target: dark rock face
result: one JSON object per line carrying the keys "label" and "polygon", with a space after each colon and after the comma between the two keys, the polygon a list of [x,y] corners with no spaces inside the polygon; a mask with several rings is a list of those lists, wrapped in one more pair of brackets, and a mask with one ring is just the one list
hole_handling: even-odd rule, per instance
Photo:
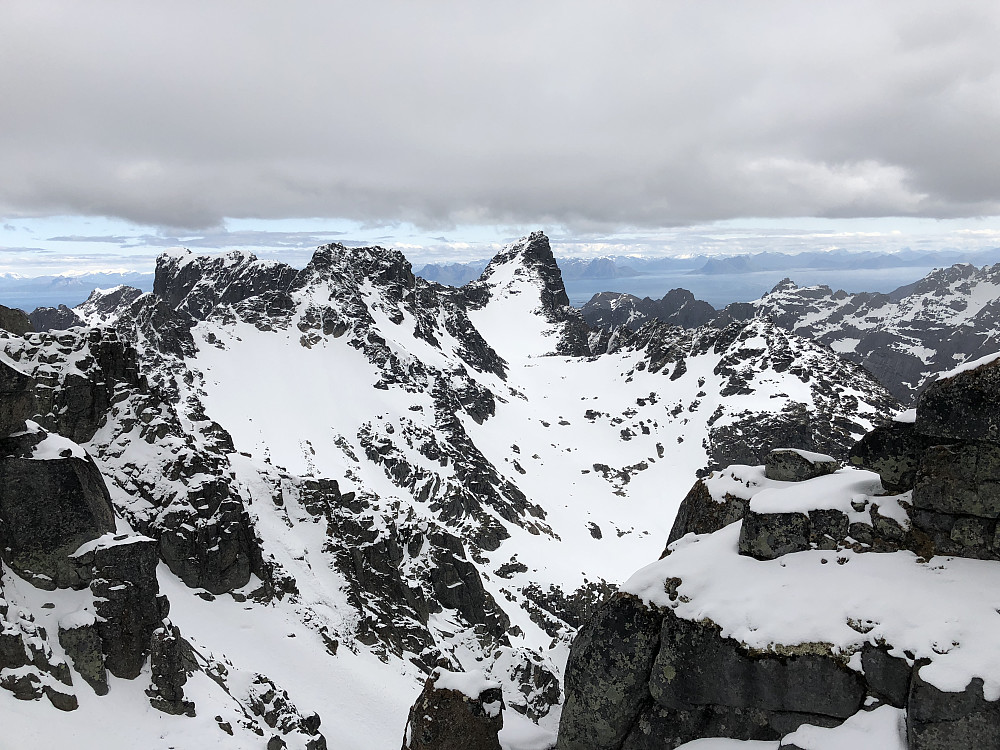
{"label": "dark rock face", "polygon": [[150,649],[151,685],[147,692],[153,707],[167,714],[194,716],[196,708],[193,702],[184,699],[183,687],[188,678],[188,673],[195,670],[197,666],[189,645],[183,639],[178,628],[165,622],[152,633]]}
{"label": "dark rock face", "polygon": [[401,750],[500,750],[498,735],[503,726],[502,708],[503,704],[502,692],[499,686],[487,688],[474,698],[456,690],[437,687],[438,672],[428,678],[421,694],[410,710]]}
{"label": "dark rock face", "polygon": [[88,556],[93,558],[94,578],[91,584],[99,619],[97,627],[102,641],[107,669],[118,678],[133,679],[138,676],[150,648],[153,632],[161,627],[165,605],[158,598],[159,589],[156,577],[157,547],[154,540],[142,537],[123,536],[98,544]]}
{"label": "dark rock face", "polygon": [[983,684],[981,679],[975,678],[963,692],[955,693],[941,691],[923,680],[917,669],[912,679],[907,706],[907,737],[909,750],[964,750],[968,748],[1000,748],[1000,701],[986,701],[983,696]]}
{"label": "dark rock face", "polygon": [[57,307],[39,307],[27,315],[33,330],[40,332],[55,330],[63,330],[73,327],[83,325],[82,319],[71,309],[62,304]]}
{"label": "dark rock face", "polygon": [[34,414],[34,400],[32,390],[34,383],[30,376],[0,361],[0,438],[25,429],[25,420]]}
{"label": "dark rock face", "polygon": [[[31,417],[45,428],[81,443],[89,441],[105,421],[107,412],[122,398],[121,389],[148,391],[147,384],[139,373],[138,356],[135,348],[118,339],[114,332],[92,329],[78,332],[29,334],[24,340],[8,347],[8,353],[33,380]],[[73,367],[52,368],[55,363],[74,361]]]}
{"label": "dark rock face", "polygon": [[925,449],[936,443],[934,439],[918,434],[913,423],[888,422],[867,433],[851,450],[849,460],[851,465],[878,473],[886,490],[894,494],[913,490],[921,457]]}
{"label": "dark rock face", "polygon": [[[109,494],[99,471],[91,460],[75,457],[36,459],[9,454],[0,458],[0,545],[4,559],[18,574],[43,588],[69,587],[82,588],[88,581],[71,555],[80,545],[115,529],[114,515]],[[32,451],[26,445],[34,435],[21,439],[22,453]]]}
{"label": "dark rock face", "polygon": [[950,377],[933,381],[920,395],[917,406],[916,431],[921,434],[938,438],[961,440],[983,440],[1000,441],[1000,409],[995,398],[1000,386],[1000,359]]}
{"label": "dark rock face", "polygon": [[[695,622],[676,617],[671,609],[653,610],[629,595],[618,594],[581,630],[573,644],[566,672],[566,698],[556,747],[563,750],[669,749],[701,737],[726,737],[735,739],[776,740],[804,723],[834,726],[859,710],[869,689],[864,678],[820,645],[807,645],[778,654],[753,654],[736,641],[722,637],[718,626],[707,621]],[[872,676],[876,680],[883,672],[873,668]]]}
{"label": "dark rock face", "polygon": [[35,330],[27,314],[21,310],[0,305],[0,329],[19,335]]}
{"label": "dark rock face", "polygon": [[780,481],[799,482],[834,473],[840,466],[838,461],[831,459],[807,457],[802,452],[791,449],[773,449],[768,453],[765,463],[765,476],[769,479]]}
{"label": "dark rock face", "polygon": [[655,701],[663,707],[687,710],[697,706],[712,705],[735,709],[753,708],[768,712],[792,713],[842,719],[852,715],[860,709],[866,693],[865,683],[861,675],[849,669],[819,647],[815,653],[781,655],[751,654],[737,642],[721,636],[720,629],[715,624],[679,619],[669,610],[664,618],[659,651],[650,676],[650,691]]}
{"label": "dark rock face", "polygon": [[746,499],[727,494],[721,503],[714,500],[704,480],[698,480],[682,501],[667,541],[667,546],[688,533],[703,534],[712,533],[744,517],[749,503]]}
{"label": "dark rock face", "polygon": [[647,607],[634,597],[618,593],[609,600],[579,632],[572,645],[565,673],[566,698],[561,716],[557,750],[617,750],[628,735],[637,717],[653,705],[648,681],[659,646],[662,623],[662,614]]}
{"label": "dark rock face", "polygon": [[108,685],[102,641],[95,622],[79,624],[75,627],[60,627],[58,637],[61,644],[73,662],[74,668],[94,690],[97,695],[105,695],[108,691]]}

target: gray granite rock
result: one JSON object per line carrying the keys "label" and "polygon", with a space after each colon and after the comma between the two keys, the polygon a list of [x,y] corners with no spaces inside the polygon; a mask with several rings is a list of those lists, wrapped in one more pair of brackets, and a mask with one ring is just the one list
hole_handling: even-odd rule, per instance
{"label": "gray granite rock", "polygon": [[833,458],[822,454],[817,454],[790,448],[780,448],[770,450],[765,460],[765,475],[768,479],[792,482],[800,482],[833,473],[840,467],[840,462]]}

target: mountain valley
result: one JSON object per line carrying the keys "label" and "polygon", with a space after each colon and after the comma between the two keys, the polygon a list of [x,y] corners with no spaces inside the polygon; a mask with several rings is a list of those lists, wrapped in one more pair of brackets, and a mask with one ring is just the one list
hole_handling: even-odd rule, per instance
{"label": "mountain valley", "polygon": [[[158,736],[165,747],[398,748],[411,707],[431,670],[474,672],[503,688],[503,747],[526,750],[554,746],[564,699],[564,673],[574,637],[631,574],[660,556],[693,481],[726,467],[763,464],[774,447],[821,453],[847,462],[858,439],[886,426],[932,374],[990,352],[994,270],[957,266],[894,295],[849,295],[783,284],[759,301],[712,314],[683,294],[661,322],[623,298],[606,300],[618,326],[596,326],[590,312],[572,309],[547,237],[536,232],[502,250],[473,282],[456,288],[421,279],[396,250],[325,245],[302,270],[240,252],[210,257],[177,251],[160,256],[151,293],[125,287],[98,292],[59,319],[34,318],[38,333],[14,314],[1,333],[0,534],[3,538],[4,644],[0,691],[9,735],[37,747],[73,735],[76,748],[127,748]],[[81,489],[50,509],[30,512],[23,471],[41,488],[69,471]],[[40,539],[65,514],[56,548],[13,537],[27,516]],[[130,729],[110,738],[99,729],[124,717]],[[969,330],[961,339],[948,333],[959,321]]]}

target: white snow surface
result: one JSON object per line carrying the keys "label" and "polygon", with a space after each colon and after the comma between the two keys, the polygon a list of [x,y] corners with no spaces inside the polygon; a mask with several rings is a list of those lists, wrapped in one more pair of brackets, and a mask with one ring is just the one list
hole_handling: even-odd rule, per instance
{"label": "white snow surface", "polygon": [[937,380],[945,380],[953,378],[963,373],[971,371],[980,367],[990,365],[1000,360],[1000,353],[988,355],[960,365],[939,375]]}
{"label": "white snow surface", "polygon": [[793,448],[775,448],[774,450],[794,452],[806,460],[813,464],[820,463],[830,463],[835,461],[834,457],[825,454]]}
{"label": "white snow surface", "polygon": [[[943,691],[962,691],[975,676],[983,678],[986,698],[993,701],[1000,697],[1000,563],[960,558],[936,557],[926,563],[910,552],[880,553],[811,550],[787,555],[764,562],[738,554],[739,521],[711,535],[688,535],[672,544],[672,554],[638,571],[621,588],[656,606],[672,607],[678,616],[693,620],[710,619],[722,628],[722,634],[753,648],[766,651],[803,644],[828,644],[833,653],[851,655],[865,643],[887,642],[893,655],[909,659],[904,652],[933,661],[920,671],[923,678]],[[671,603],[664,586],[666,578],[680,577],[679,598]]]}
{"label": "white snow surface", "polygon": [[869,711],[862,711],[849,718],[838,727],[826,728],[810,725],[802,725],[794,732],[784,737],[783,742],[787,744],[793,744],[803,750],[906,750],[907,746],[906,738],[905,711],[884,704]]}
{"label": "white snow surface", "polygon": [[837,727],[825,728],[807,724],[801,726],[794,732],[785,736],[781,741],[744,741],[720,738],[707,738],[695,740],[678,746],[677,750],[779,750],[779,746],[793,744],[803,750],[906,750],[905,715],[903,710],[883,705],[869,711],[862,711],[849,718]]}
{"label": "white snow surface", "polygon": [[435,687],[459,692],[473,699],[478,699],[484,691],[501,687],[499,682],[488,680],[482,670],[473,670],[466,672],[457,672],[438,667],[435,671]]}

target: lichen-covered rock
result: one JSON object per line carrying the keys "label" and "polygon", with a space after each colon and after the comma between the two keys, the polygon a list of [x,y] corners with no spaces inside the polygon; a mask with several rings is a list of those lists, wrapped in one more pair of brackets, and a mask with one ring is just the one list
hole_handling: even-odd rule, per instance
{"label": "lichen-covered rock", "polygon": [[961,692],[947,692],[939,689],[922,679],[920,671],[916,670],[911,683],[907,707],[907,737],[909,750],[967,750],[971,748],[995,750],[1000,747],[1000,701],[989,701],[984,698],[982,679],[976,678]]}
{"label": "lichen-covered rock", "polygon": [[769,560],[787,554],[810,549],[810,520],[808,514],[795,512],[783,513],[758,513],[749,508],[744,517],[739,538],[739,553],[761,560]]}
{"label": "lichen-covered rock", "polygon": [[75,669],[94,690],[97,695],[105,695],[108,691],[107,673],[101,638],[95,619],[91,617],[85,619],[79,618],[60,624],[58,636],[60,643],[72,661]]}
{"label": "lichen-covered rock", "polygon": [[503,706],[502,690],[499,684],[485,681],[480,673],[462,674],[438,669],[428,678],[420,695],[410,710],[401,750],[500,750],[498,735],[503,726],[502,710]]}
{"label": "lichen-covered rock", "polygon": [[921,456],[928,447],[939,441],[916,432],[914,423],[893,421],[877,427],[862,437],[851,449],[849,463],[853,466],[878,473],[886,490],[893,493],[902,493],[913,489],[916,479]]}
{"label": "lichen-covered rock", "polygon": [[0,546],[3,558],[18,574],[43,588],[84,587],[88,581],[71,554],[81,545],[115,529],[114,515],[109,494],[101,474],[91,459],[73,442],[37,431],[3,442],[7,455],[0,457]]}
{"label": "lichen-covered rock", "polygon": [[913,501],[914,507],[939,513],[976,516],[983,518],[996,519],[1000,514],[1000,444],[963,442],[949,445],[938,445],[927,448],[922,454],[913,491]]}
{"label": "lichen-covered rock", "polygon": [[765,476],[769,479],[780,481],[799,482],[833,473],[840,467],[840,463],[835,459],[827,455],[789,448],[780,448],[770,450],[765,460]]}
{"label": "lichen-covered rock", "polygon": [[635,596],[619,593],[612,597],[578,633],[572,644],[564,678],[566,697],[560,722],[557,750],[618,750],[640,713],[652,705],[649,684],[650,673],[658,651],[663,617],[662,612],[647,606]]}
{"label": "lichen-covered rock", "polygon": [[976,366],[962,367],[956,374],[943,376],[926,387],[918,399],[915,428],[918,433],[948,440],[979,440],[1000,441],[1000,401],[995,397],[1000,390],[1000,359],[993,357]]}

